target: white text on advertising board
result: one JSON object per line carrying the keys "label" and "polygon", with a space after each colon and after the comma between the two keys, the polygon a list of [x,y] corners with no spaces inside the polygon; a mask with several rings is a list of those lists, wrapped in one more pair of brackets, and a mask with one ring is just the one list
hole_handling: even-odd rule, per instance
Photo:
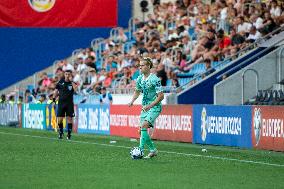
{"label": "white text on advertising board", "polygon": [[105,109],[107,111],[103,111],[105,110],[103,109],[100,109],[100,130],[103,131],[109,131],[109,127],[110,129],[109,124],[110,126],[109,119],[109,109]]}
{"label": "white text on advertising board", "polygon": [[191,116],[189,115],[160,115],[157,119],[155,123],[155,127],[156,129],[167,130],[172,130],[172,132],[179,131],[188,131],[190,132],[192,127],[191,118]]}
{"label": "white text on advertising board", "polygon": [[98,109],[88,108],[89,114],[88,113],[89,117],[89,129],[92,130],[99,130],[99,124],[98,113]]}
{"label": "white text on advertising board", "polygon": [[114,114],[110,115],[110,124],[113,126],[121,126],[121,127],[125,126],[134,127],[139,127],[140,120],[140,116],[138,115],[127,115],[117,114]]}
{"label": "white text on advertising board", "polygon": [[207,125],[207,129],[208,133],[224,134],[237,135],[241,135],[242,123],[242,119],[239,117],[223,117],[211,116],[207,116],[207,121],[206,119]]}
{"label": "white text on advertising board", "polygon": [[262,136],[266,137],[283,138],[284,138],[284,130],[283,119],[262,119]]}
{"label": "white text on advertising board", "polygon": [[25,112],[25,118],[24,116],[25,122],[25,128],[44,129],[43,128],[43,123],[44,119],[43,112],[42,110],[32,110],[26,109]]}
{"label": "white text on advertising board", "polygon": [[79,114],[78,123],[80,129],[87,129],[87,109],[85,109],[79,108],[78,110]]}

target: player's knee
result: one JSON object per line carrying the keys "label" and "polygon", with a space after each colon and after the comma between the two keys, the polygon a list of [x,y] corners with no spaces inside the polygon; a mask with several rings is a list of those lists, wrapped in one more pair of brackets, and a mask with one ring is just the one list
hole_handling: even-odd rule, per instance
{"label": "player's knee", "polygon": [[72,118],[71,117],[67,117],[67,121],[68,123],[72,123]]}
{"label": "player's knee", "polygon": [[149,128],[150,126],[149,122],[145,121],[144,120],[142,127],[143,128]]}
{"label": "player's knee", "polygon": [[58,120],[57,120],[59,124],[62,123],[63,123],[63,119],[62,118],[58,118]]}

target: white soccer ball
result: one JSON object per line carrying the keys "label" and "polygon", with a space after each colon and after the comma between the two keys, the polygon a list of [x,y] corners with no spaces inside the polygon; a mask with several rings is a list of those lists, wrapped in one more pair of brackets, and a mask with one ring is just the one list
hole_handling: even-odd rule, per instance
{"label": "white soccer ball", "polygon": [[140,147],[133,147],[130,151],[130,155],[132,159],[141,159],[142,158],[144,154]]}

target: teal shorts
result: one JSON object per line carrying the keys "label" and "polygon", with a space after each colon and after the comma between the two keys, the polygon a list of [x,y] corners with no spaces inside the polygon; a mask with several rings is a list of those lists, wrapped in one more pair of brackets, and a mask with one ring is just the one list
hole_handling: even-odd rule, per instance
{"label": "teal shorts", "polygon": [[157,109],[153,109],[153,108],[148,111],[146,113],[145,111],[141,111],[140,118],[140,124],[142,127],[143,122],[146,121],[150,124],[150,127],[154,127],[155,122],[156,118],[160,115],[161,111],[159,110],[158,112]]}

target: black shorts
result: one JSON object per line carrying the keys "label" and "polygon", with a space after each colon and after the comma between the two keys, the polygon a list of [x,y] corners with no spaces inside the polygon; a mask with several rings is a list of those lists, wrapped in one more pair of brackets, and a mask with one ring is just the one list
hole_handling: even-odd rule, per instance
{"label": "black shorts", "polygon": [[58,106],[57,113],[57,117],[65,117],[65,116],[69,117],[73,117],[75,116],[74,111],[74,104],[72,103],[59,103]]}

